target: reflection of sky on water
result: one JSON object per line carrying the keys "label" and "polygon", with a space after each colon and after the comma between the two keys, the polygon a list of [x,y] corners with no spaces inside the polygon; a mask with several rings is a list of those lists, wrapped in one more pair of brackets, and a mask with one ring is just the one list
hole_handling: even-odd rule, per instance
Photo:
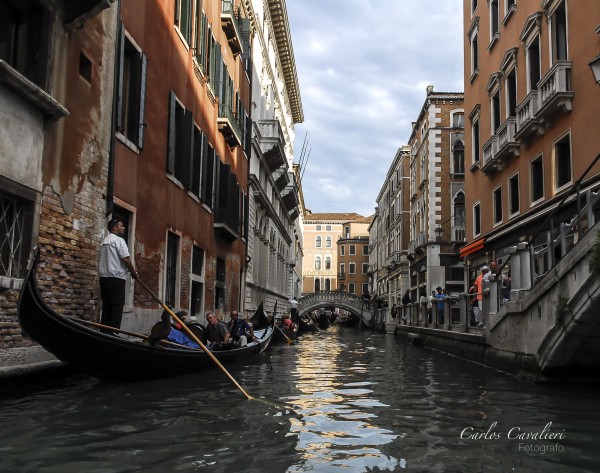
{"label": "reflection of sky on water", "polygon": [[[333,344],[325,338],[321,340],[316,339],[298,346],[296,367],[290,375],[296,379],[296,395],[286,398],[286,402],[293,406],[298,418],[292,420],[290,432],[298,436],[297,450],[301,456],[301,462],[288,468],[288,473],[312,471],[325,472],[364,472],[377,468],[382,471],[394,471],[396,467],[405,468],[405,461],[384,455],[380,447],[394,441],[397,437],[396,433],[376,426],[377,409],[386,409],[387,405],[373,398],[373,384],[364,378],[369,376],[367,366],[357,361],[361,355],[367,353],[370,347],[356,346],[351,356],[342,357],[342,350],[348,350],[346,346]],[[348,358],[352,359],[352,365],[345,363]]]}

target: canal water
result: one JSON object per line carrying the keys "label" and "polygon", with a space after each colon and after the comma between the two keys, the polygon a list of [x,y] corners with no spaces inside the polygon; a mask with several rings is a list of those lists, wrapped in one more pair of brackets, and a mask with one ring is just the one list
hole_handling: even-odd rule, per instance
{"label": "canal water", "polygon": [[600,430],[599,387],[534,384],[485,367],[421,347],[412,346],[390,335],[336,327],[303,337],[293,345],[271,345],[260,361],[234,368],[231,373],[256,400],[250,402],[218,371],[146,383],[111,384],[84,377],[68,377],[56,385],[16,394],[14,390],[0,400],[0,472],[16,473],[209,472],[213,473],[254,472],[280,473],[311,472],[339,473],[368,472],[600,472]]}

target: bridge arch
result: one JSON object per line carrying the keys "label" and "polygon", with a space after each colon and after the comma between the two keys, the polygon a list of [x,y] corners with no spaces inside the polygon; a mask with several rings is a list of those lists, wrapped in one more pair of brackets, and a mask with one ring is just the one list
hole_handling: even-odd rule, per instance
{"label": "bridge arch", "polygon": [[344,309],[360,318],[369,327],[373,324],[375,309],[375,305],[364,299],[348,293],[344,291],[319,291],[298,298],[298,310],[300,316],[307,314],[322,307],[334,306],[339,308]]}

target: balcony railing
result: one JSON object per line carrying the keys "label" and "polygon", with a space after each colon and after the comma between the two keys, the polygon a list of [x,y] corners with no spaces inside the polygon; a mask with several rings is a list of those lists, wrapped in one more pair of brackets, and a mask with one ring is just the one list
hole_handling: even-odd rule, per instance
{"label": "balcony railing", "polygon": [[573,91],[571,89],[571,82],[570,78],[571,66],[571,61],[557,61],[554,65],[539,83],[540,101],[540,108],[538,114],[539,118],[544,121],[548,121],[557,113],[563,111],[570,111],[572,108]]}
{"label": "balcony railing", "polygon": [[514,155],[516,157],[520,155],[520,143],[515,139],[516,125],[517,121],[516,117],[508,117],[506,120],[498,130],[497,134],[498,138],[498,148],[496,154],[496,159],[504,162]]}
{"label": "balcony railing", "polygon": [[528,138],[530,136],[536,133],[540,135],[544,134],[544,126],[537,117],[537,113],[540,107],[539,102],[539,90],[532,90],[526,97],[521,104],[517,107],[517,124],[515,134],[515,138],[519,140]]}
{"label": "balcony railing", "polygon": [[273,173],[286,163],[285,154],[285,144],[282,131],[281,126],[278,120],[258,120],[258,139],[261,150],[263,153],[268,169]]}
{"label": "balcony railing", "polygon": [[221,25],[226,35],[230,47],[234,55],[240,54],[242,51],[242,43],[241,30],[234,7],[234,0],[222,0]]}
{"label": "balcony railing", "polygon": [[498,145],[498,135],[492,135],[490,139],[483,145],[483,157],[482,170],[489,166],[495,158],[497,153]]}
{"label": "balcony railing", "polygon": [[463,226],[454,226],[452,229],[452,241],[457,242],[462,242],[466,240],[465,227]]}
{"label": "balcony railing", "polygon": [[224,136],[226,141],[231,148],[242,145],[242,133],[234,112],[227,103],[219,103],[219,113],[217,121],[219,130]]}

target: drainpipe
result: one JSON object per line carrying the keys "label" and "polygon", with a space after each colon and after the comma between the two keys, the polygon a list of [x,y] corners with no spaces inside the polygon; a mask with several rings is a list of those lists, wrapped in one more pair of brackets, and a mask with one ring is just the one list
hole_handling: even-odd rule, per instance
{"label": "drainpipe", "polygon": [[115,51],[114,68],[113,91],[110,146],[109,153],[108,171],[106,197],[106,215],[107,217],[113,213],[114,209],[114,180],[115,166],[116,128],[118,108],[118,91],[119,83],[118,79],[119,61],[120,56],[119,52],[121,47],[120,43],[121,11],[121,0],[116,0],[117,16],[115,41],[116,47]]}

